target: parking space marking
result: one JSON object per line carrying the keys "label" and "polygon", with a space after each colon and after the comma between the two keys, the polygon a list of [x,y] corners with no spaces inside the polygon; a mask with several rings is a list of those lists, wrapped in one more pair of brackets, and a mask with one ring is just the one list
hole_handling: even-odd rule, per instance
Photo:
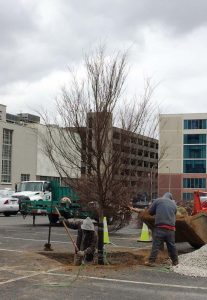
{"label": "parking space marking", "polygon": [[57,267],[59,268],[55,268],[47,271],[36,272],[32,274],[19,277],[7,280],[7,281],[0,282],[0,285],[8,284],[11,283],[25,279],[33,277],[40,275],[47,274],[48,271],[49,273],[55,271],[57,271],[63,268],[64,267]]}
{"label": "parking space marking", "polygon": [[[42,242],[46,242],[45,238],[44,240],[38,239],[31,239],[21,238],[15,237],[11,237],[5,236],[7,237],[3,237],[1,238],[10,239],[16,240],[31,241]],[[73,243],[69,241],[67,242],[61,241],[57,241],[51,240],[51,242],[56,243],[67,244],[71,244]]]}
{"label": "parking space marking", "polygon": [[[9,239],[18,240],[29,241],[42,242],[46,242],[46,239],[42,240],[43,239],[29,239],[25,238],[11,237],[5,236],[7,237],[3,237],[1,238]],[[110,244],[114,247],[122,248],[126,248],[126,247],[130,249],[141,249],[138,247],[132,247],[124,245],[122,246],[123,245],[119,245],[112,243]],[[72,242],[70,241],[65,242],[63,241],[58,241],[52,240],[49,242],[53,243],[64,244],[72,244]]]}
{"label": "parking space marking", "polygon": [[[87,276],[85,275],[79,275],[78,278],[89,279],[100,281],[112,282],[121,283],[132,284],[150,286],[164,287],[177,288],[189,289],[200,290],[207,290],[207,287],[190,286],[175,284],[168,284],[152,282],[139,281],[127,280],[112,278]],[[48,275],[58,276],[69,277],[76,277],[76,275],[72,275],[59,273],[52,273],[48,271],[47,274]]]}
{"label": "parking space marking", "polygon": [[5,251],[16,252],[23,253],[27,251],[18,250],[8,249],[1,249],[0,247],[0,251]]}

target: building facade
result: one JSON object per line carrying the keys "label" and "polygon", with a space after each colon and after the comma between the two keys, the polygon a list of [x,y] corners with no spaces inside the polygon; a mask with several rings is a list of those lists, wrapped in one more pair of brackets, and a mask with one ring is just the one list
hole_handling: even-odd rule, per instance
{"label": "building facade", "polygon": [[[108,144],[105,151],[108,153],[115,152],[119,153],[121,161],[121,167],[115,172],[115,179],[132,188],[137,193],[146,193],[149,199],[157,197],[157,180],[158,158],[158,140],[153,138],[121,129],[112,125],[112,117],[111,113],[106,113],[109,114],[106,132]],[[94,144],[94,128],[93,124],[96,118],[105,112],[97,113],[91,111],[88,115],[88,118],[86,132],[88,143]],[[82,173],[84,175],[86,171],[85,168]]]}
{"label": "building facade", "polygon": [[37,132],[31,129],[19,122],[19,123],[7,119],[6,112],[6,106],[0,105],[0,145],[1,143],[0,151],[0,155],[1,159],[0,161],[1,179],[0,188],[14,188],[14,184],[22,180],[35,180],[36,178],[37,152],[36,148],[37,142]]}
{"label": "building facade", "polygon": [[206,165],[207,156],[206,152],[207,124],[207,114],[203,113],[199,114],[182,114],[160,115],[160,138],[159,142],[160,151],[162,148],[163,154],[160,158],[158,173],[158,192],[161,196],[164,192],[168,191],[172,192],[175,199],[177,200],[188,201],[193,199],[193,190],[201,190],[206,191],[206,182],[207,178]]}
{"label": "building facade", "polygon": [[[0,104],[0,166],[1,176],[0,189],[6,188],[10,188],[14,189],[15,183],[26,180],[60,180],[60,175],[44,151],[44,144],[43,139],[47,134],[46,126],[40,124],[40,117],[33,115],[24,113],[16,115],[6,113],[6,106]],[[134,188],[137,192],[147,192],[150,198],[157,195],[157,178],[158,156],[158,140],[138,134],[128,132],[112,126],[112,118],[109,118],[108,130],[107,131],[109,141],[107,151],[121,149],[122,168],[116,174],[116,180],[122,181],[125,184]],[[93,143],[93,126],[91,120],[95,113],[88,113],[88,119],[87,126],[83,128],[88,144]],[[82,168],[75,170],[71,166],[70,175],[73,178],[80,178],[86,174],[86,169],[84,166],[84,161],[77,162],[77,165],[80,164]],[[51,125],[55,134],[57,142],[59,138],[59,132],[55,127]],[[75,149],[72,157],[75,157]]]}
{"label": "building facade", "polygon": [[[44,147],[42,139],[42,135],[46,135],[46,130],[45,126],[40,124],[40,118],[37,116],[29,114],[22,114],[14,115],[6,113],[6,106],[0,104],[0,170],[1,174],[0,189],[9,188],[14,189],[15,183],[27,180],[56,180],[60,181],[60,176],[47,156],[44,152]],[[77,177],[78,175],[71,170],[71,177]]]}

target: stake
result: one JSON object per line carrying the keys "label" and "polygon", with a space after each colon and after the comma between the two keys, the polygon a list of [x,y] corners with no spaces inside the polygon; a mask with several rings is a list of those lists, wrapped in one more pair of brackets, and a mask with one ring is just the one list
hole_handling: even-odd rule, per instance
{"label": "stake", "polygon": [[50,212],[49,225],[48,240],[48,241],[44,246],[44,250],[47,251],[53,251],[53,249],[52,249],[50,241],[51,237],[51,229],[52,225],[51,222],[52,210],[52,206],[53,202],[51,198]]}
{"label": "stake", "polygon": [[[73,244],[74,247],[77,252],[79,251],[79,250],[74,240],[73,239],[72,235],[71,235],[65,222],[64,220],[63,223],[63,224],[68,235]],[[55,207],[56,210],[60,218],[61,217],[62,217],[57,207]]]}

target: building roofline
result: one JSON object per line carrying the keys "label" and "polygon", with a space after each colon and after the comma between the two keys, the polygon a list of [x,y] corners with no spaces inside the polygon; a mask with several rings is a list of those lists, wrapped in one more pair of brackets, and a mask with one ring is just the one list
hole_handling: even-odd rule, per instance
{"label": "building roofline", "polygon": [[196,115],[207,116],[207,112],[205,113],[185,113],[171,114],[160,114],[160,116],[174,117],[175,116],[185,116],[194,115],[195,116]]}

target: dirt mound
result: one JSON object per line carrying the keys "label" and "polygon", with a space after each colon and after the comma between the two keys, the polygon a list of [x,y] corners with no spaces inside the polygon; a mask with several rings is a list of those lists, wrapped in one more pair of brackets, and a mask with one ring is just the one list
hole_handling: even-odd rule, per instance
{"label": "dirt mound", "polygon": [[[108,251],[110,252],[105,253],[105,259],[106,263],[105,267],[126,267],[136,265],[144,265],[144,263],[148,258],[150,253],[150,249],[143,249],[133,250],[127,249],[125,250],[116,248],[116,250]],[[73,254],[71,253],[66,253],[44,252],[39,252],[39,254],[43,255],[50,259],[55,260],[60,263],[67,266],[72,266],[74,265],[73,258]],[[168,255],[166,250],[162,251],[160,251],[156,262],[159,264],[164,264],[166,263],[168,259]],[[93,265],[97,265],[97,257],[96,257]]]}

